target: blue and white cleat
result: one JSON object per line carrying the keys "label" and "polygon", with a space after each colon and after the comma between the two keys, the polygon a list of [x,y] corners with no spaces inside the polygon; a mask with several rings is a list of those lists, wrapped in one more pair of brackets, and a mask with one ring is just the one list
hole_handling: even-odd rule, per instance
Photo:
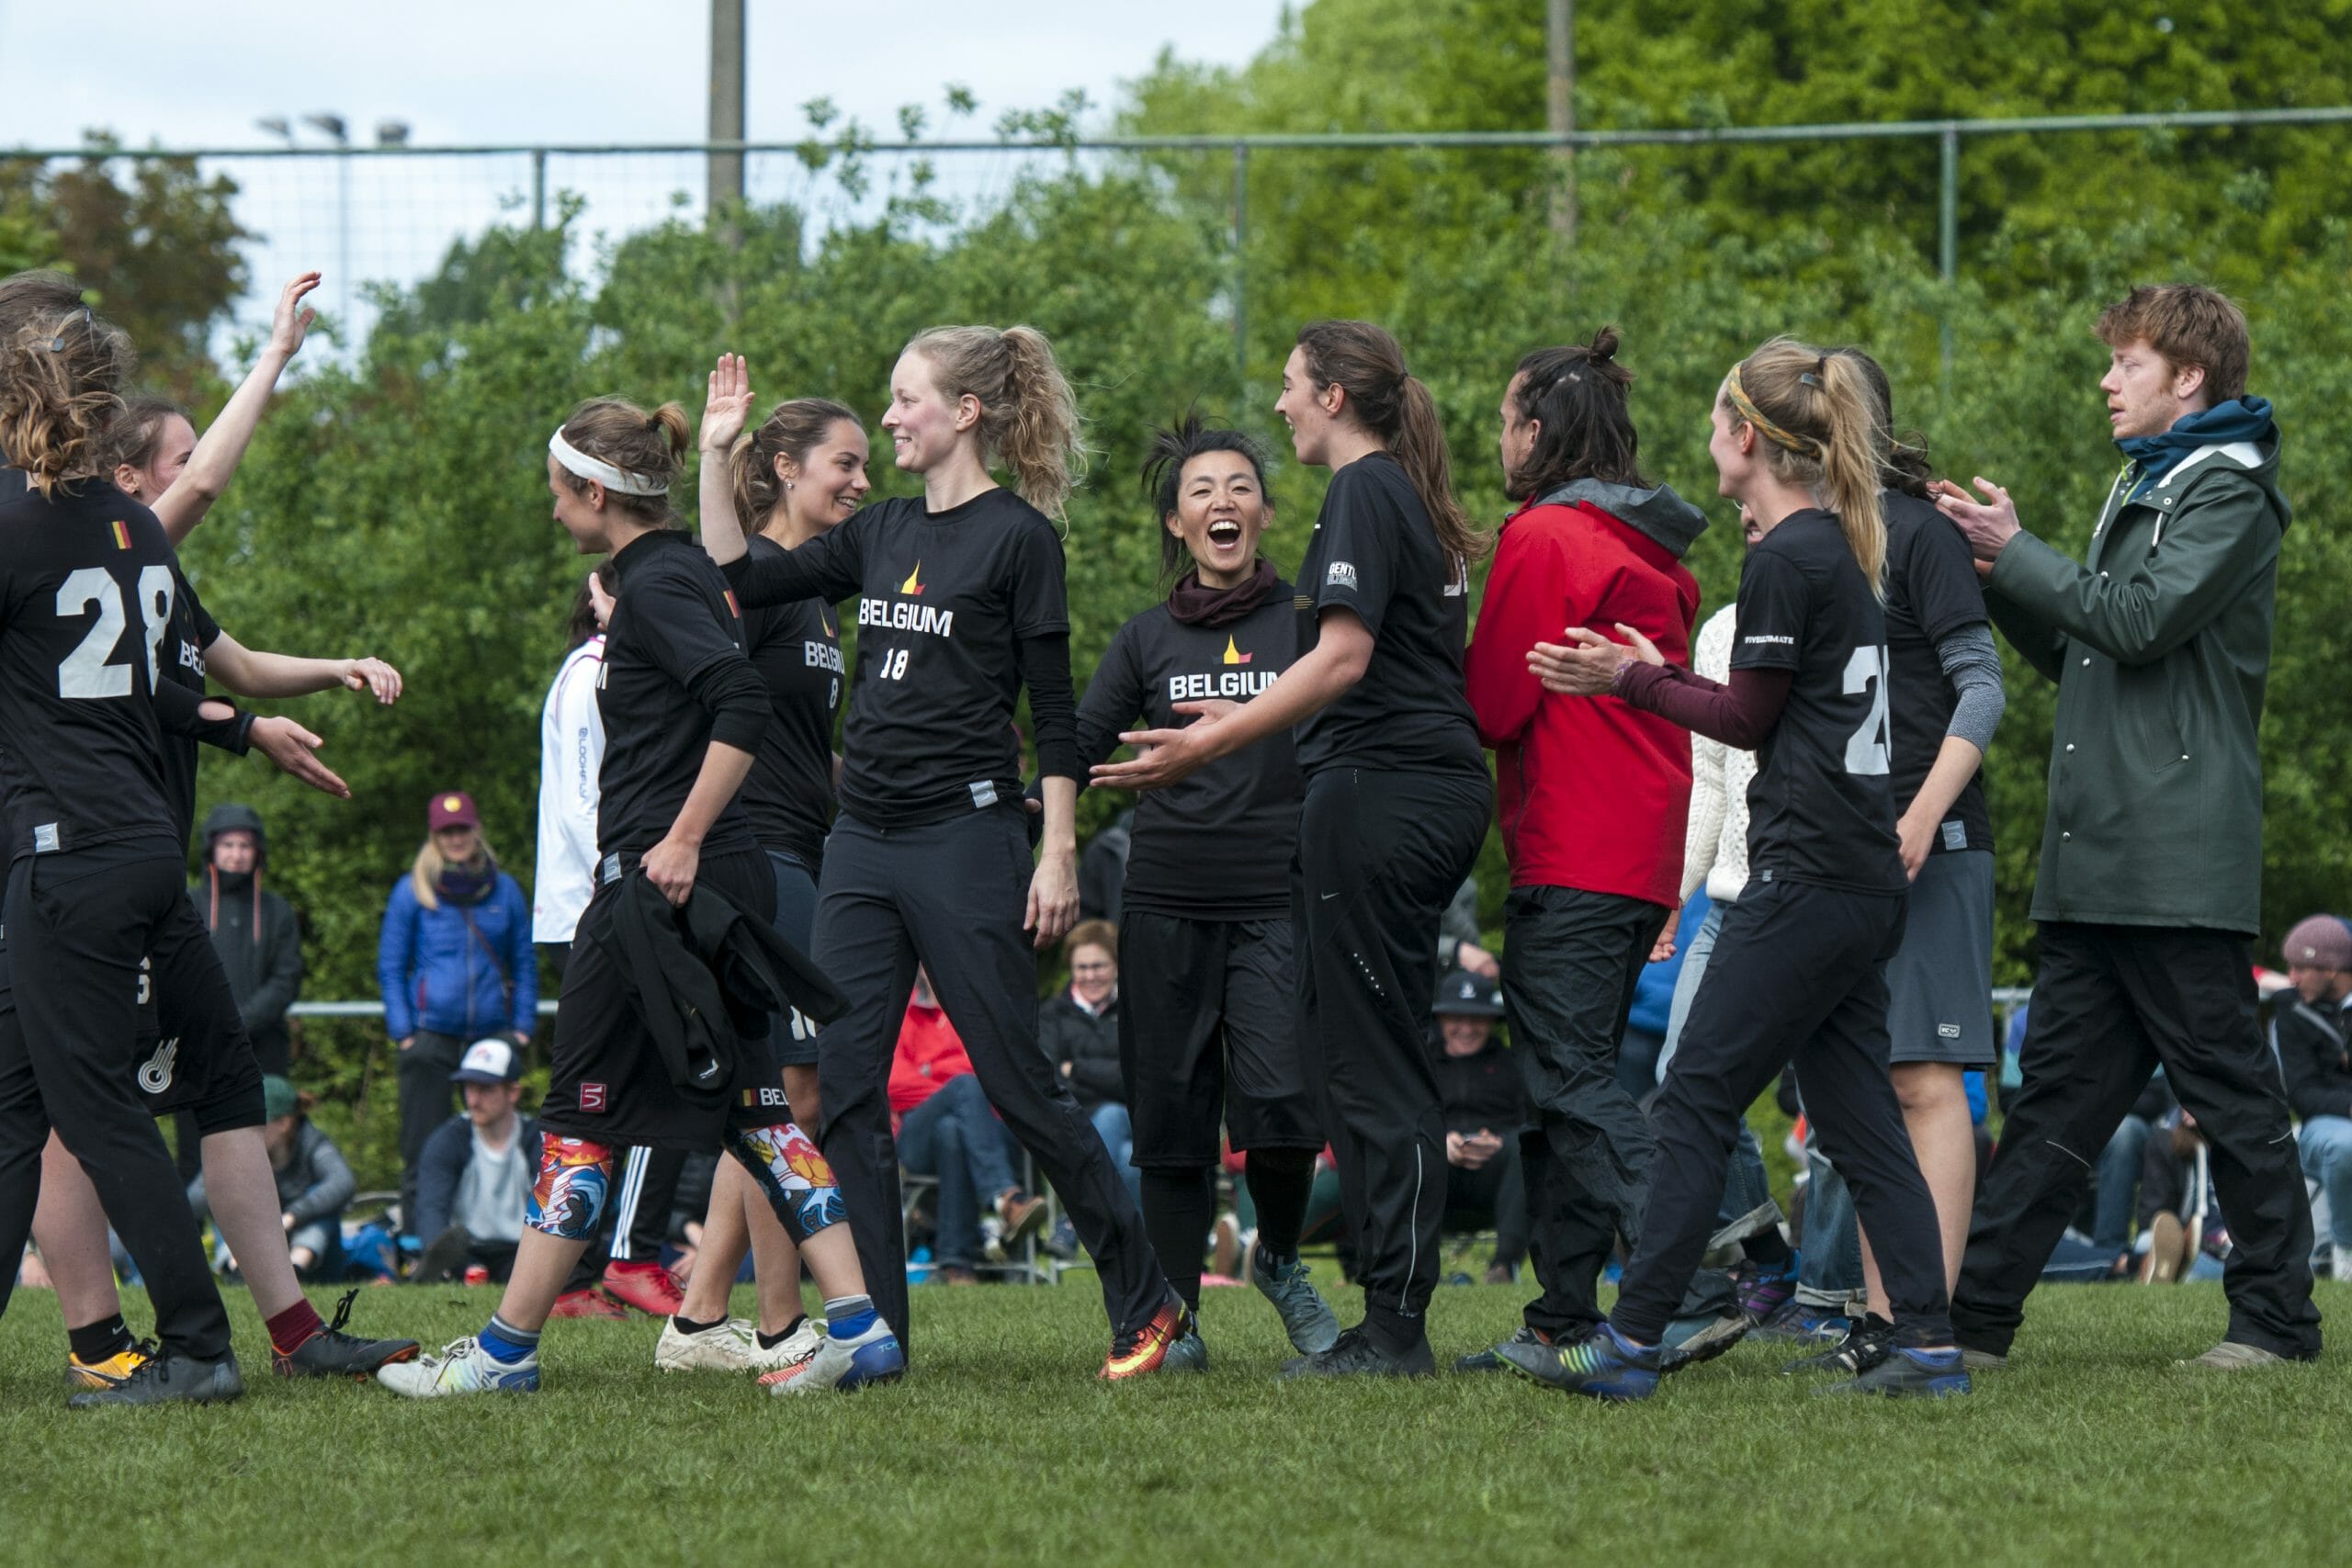
{"label": "blue and white cleat", "polygon": [[885,1321],[878,1319],[862,1334],[850,1338],[828,1335],[817,1353],[800,1364],[761,1376],[759,1382],[776,1396],[855,1389],[896,1381],[904,1375],[907,1363],[899,1343]]}
{"label": "blue and white cleat", "polygon": [[1869,1394],[1894,1397],[1946,1397],[1971,1393],[1973,1382],[1958,1348],[1934,1351],[1897,1347],[1884,1359],[1851,1380],[1815,1390],[1815,1393],[1834,1395]]}
{"label": "blue and white cleat", "polygon": [[404,1396],[418,1399],[493,1393],[536,1393],[539,1386],[539,1362],[536,1350],[516,1362],[499,1360],[469,1336],[452,1342],[437,1356],[422,1356],[413,1361],[379,1367],[375,1376],[385,1386]]}
{"label": "blue and white cleat", "polygon": [[1334,1313],[1311,1282],[1309,1268],[1295,1254],[1287,1259],[1278,1259],[1261,1246],[1253,1247],[1250,1257],[1251,1283],[1275,1306],[1292,1347],[1303,1356],[1316,1356],[1332,1349],[1341,1331]]}
{"label": "blue and white cleat", "polygon": [[1645,1399],[1655,1393],[1661,1372],[1661,1351],[1656,1347],[1639,1348],[1624,1338],[1605,1320],[1589,1338],[1565,1346],[1506,1342],[1495,1351],[1507,1367],[1521,1375],[1559,1391],[1611,1402]]}

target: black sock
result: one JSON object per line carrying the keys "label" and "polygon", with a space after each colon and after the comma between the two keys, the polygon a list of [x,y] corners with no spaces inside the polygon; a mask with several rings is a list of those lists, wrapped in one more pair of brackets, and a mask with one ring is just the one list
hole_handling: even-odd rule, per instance
{"label": "black sock", "polygon": [[1166,1277],[1190,1310],[1198,1310],[1204,1254],[1216,1207],[1212,1168],[1203,1168],[1170,1169],[1147,1168],[1141,1171],[1141,1206],[1145,1227]]}
{"label": "black sock", "polygon": [[95,1323],[68,1330],[71,1352],[86,1363],[96,1363],[134,1348],[135,1342],[119,1313]]}
{"label": "black sock", "polygon": [[1250,1150],[1246,1156],[1246,1178],[1257,1213],[1258,1246],[1278,1259],[1296,1256],[1314,1180],[1316,1151],[1293,1148]]}
{"label": "black sock", "polygon": [[690,1335],[701,1333],[718,1325],[725,1319],[707,1322],[700,1322],[687,1318],[682,1314],[673,1315],[672,1323],[681,1334]]}
{"label": "black sock", "polygon": [[1793,1255],[1786,1240],[1775,1224],[1743,1239],[1741,1244],[1745,1256],[1751,1261],[1769,1269],[1782,1271],[1793,1264]]}
{"label": "black sock", "polygon": [[807,1320],[806,1314],[798,1314],[781,1331],[774,1335],[762,1331],[756,1332],[756,1338],[760,1348],[763,1350],[774,1348],[796,1333]]}

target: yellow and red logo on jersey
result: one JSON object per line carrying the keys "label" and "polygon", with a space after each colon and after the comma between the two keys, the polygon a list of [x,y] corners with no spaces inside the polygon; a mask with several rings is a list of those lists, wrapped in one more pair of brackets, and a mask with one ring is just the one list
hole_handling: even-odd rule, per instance
{"label": "yellow and red logo on jersey", "polygon": [[1238,650],[1233,637],[1229,634],[1227,647],[1222,657],[1222,662],[1226,665],[1240,665],[1251,663],[1253,658],[1253,654]]}
{"label": "yellow and red logo on jersey", "polygon": [[722,590],[724,598],[731,615],[738,620],[742,619],[742,613],[732,589]]}
{"label": "yellow and red logo on jersey", "polygon": [[129,550],[131,546],[125,522],[119,519],[109,524],[117,548],[120,550]]}
{"label": "yellow and red logo on jersey", "polygon": [[920,560],[918,560],[913,570],[899,586],[898,591],[902,593],[911,595],[921,595],[924,591],[924,586],[920,580]]}

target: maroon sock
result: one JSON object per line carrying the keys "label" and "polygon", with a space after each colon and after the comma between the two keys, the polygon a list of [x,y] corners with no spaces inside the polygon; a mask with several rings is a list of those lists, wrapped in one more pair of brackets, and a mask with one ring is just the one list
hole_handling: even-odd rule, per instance
{"label": "maroon sock", "polygon": [[290,1355],[311,1337],[323,1330],[324,1325],[313,1305],[305,1297],[280,1313],[266,1319],[266,1326],[274,1349],[280,1355]]}

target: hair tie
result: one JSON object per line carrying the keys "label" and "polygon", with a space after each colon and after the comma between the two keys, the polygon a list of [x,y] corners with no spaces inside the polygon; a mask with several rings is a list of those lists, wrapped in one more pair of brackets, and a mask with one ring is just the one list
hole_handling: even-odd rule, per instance
{"label": "hair tie", "polygon": [[[50,344],[50,350],[53,353],[63,353],[65,346],[65,332],[71,324],[70,317],[68,322],[62,326]],[[90,307],[85,303],[81,308],[81,323],[86,327],[93,323],[93,314]]]}
{"label": "hair tie", "polygon": [[1799,378],[1801,384],[1818,389],[1824,388],[1826,370],[1826,355],[1817,356],[1815,366],[1812,371],[1801,373]]}

